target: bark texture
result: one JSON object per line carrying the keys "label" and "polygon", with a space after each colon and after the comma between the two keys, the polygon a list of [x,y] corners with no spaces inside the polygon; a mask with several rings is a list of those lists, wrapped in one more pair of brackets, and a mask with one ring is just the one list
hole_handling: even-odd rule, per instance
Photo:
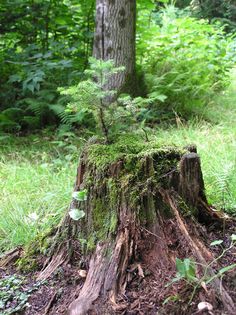
{"label": "bark texture", "polygon": [[[194,152],[184,151],[173,149],[147,149],[137,152],[138,148],[131,147],[131,152],[121,156],[114,161],[101,164],[96,159],[100,154],[109,159],[110,152],[104,147],[102,152],[95,144],[95,151],[89,150],[84,154],[81,162],[83,166],[83,180],[79,179],[80,184],[79,189],[87,188],[89,193],[88,201],[85,206],[86,218],[81,230],[86,239],[93,239],[94,245],[89,265],[87,278],[78,298],[70,305],[69,315],[86,315],[98,298],[104,301],[109,301],[113,308],[117,310],[117,297],[125,294],[129,276],[128,270],[135,262],[141,264],[146,261],[153,274],[162,269],[163,274],[174,269],[175,258],[183,254],[187,257],[192,257],[205,267],[214,258],[204,243],[203,230],[199,223],[201,212],[205,211],[205,216],[211,221],[210,211],[203,209],[202,205],[206,200],[199,156]],[[233,314],[235,310],[234,303],[217,277],[211,284],[218,299],[222,301],[229,314]],[[180,249],[173,251],[171,247],[177,240]],[[215,274],[213,269],[209,268],[208,272],[211,277]],[[171,224],[172,238],[168,234],[168,228]]]}
{"label": "bark texture", "polygon": [[125,71],[114,75],[109,81],[108,88],[114,90],[130,92],[133,86],[135,74],[135,33],[136,11],[136,0],[96,0],[96,27],[95,31],[93,55],[98,59],[108,60],[113,59],[116,66],[125,66]]}
{"label": "bark texture", "polygon": [[[125,296],[131,277],[130,271],[138,268],[138,272],[143,278],[143,269],[146,265],[153,275],[154,283],[164,290],[170,276],[175,277],[175,259],[190,257],[199,263],[198,271],[199,275],[205,272],[205,268],[214,258],[211,252],[207,247],[205,241],[207,234],[200,222],[213,222],[222,220],[222,215],[213,211],[206,200],[199,156],[196,152],[190,152],[189,149],[160,148],[154,143],[145,144],[136,139],[126,143],[122,141],[112,145],[90,143],[82,154],[78,170],[75,187],[75,191],[87,189],[89,198],[85,201],[79,202],[72,200],[71,208],[77,207],[84,210],[87,216],[78,222],[72,222],[67,214],[58,232],[57,238],[63,246],[58,246],[50,262],[41,274],[40,279],[45,279],[62,263],[71,259],[72,248],[64,245],[72,244],[78,238],[87,239],[87,249],[85,256],[88,261],[88,271],[86,279],[77,299],[69,306],[68,315],[96,314],[115,314],[120,308],[118,301],[120,296]],[[214,297],[220,300],[228,314],[235,314],[235,306],[232,299],[218,278],[214,278],[215,271],[208,265],[207,274],[214,279],[210,284]],[[109,305],[110,309],[100,309],[97,305]],[[126,303],[121,305],[125,309]]]}

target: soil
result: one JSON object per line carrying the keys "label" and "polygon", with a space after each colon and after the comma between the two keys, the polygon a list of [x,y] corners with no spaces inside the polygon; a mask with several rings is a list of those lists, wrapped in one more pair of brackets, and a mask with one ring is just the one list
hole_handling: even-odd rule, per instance
{"label": "soil", "polygon": [[[194,288],[195,287],[183,280],[177,282],[171,285],[167,285],[175,276],[175,271],[167,268],[169,266],[155,266],[155,252],[146,250],[149,244],[143,244],[142,261],[131,263],[127,271],[129,275],[129,280],[127,286],[125,296],[119,296],[116,304],[100,299],[96,302],[89,315],[110,315],[115,314],[136,315],[184,315],[203,314],[226,315],[228,314],[222,310],[222,305],[216,300],[212,298],[210,286],[197,288],[195,293],[191,300]],[[50,279],[38,285],[37,290],[33,291],[28,301],[28,306],[21,312],[13,314],[36,315],[58,315],[66,314],[69,304],[77,298],[85,280],[87,265],[86,263],[81,264],[81,260],[77,259],[74,265],[64,265],[57,270]],[[230,236],[236,231],[236,223],[231,223],[224,236],[222,231],[213,226],[207,228],[208,239],[204,241],[208,248],[213,252],[216,258],[222,253],[222,246],[226,248],[230,245]],[[27,279],[23,289],[26,291],[35,288],[36,280],[38,272],[23,274],[18,271],[12,266],[7,266],[9,267],[0,269],[0,277],[3,278],[9,275],[22,275]],[[236,269],[233,269],[223,275],[222,282],[225,288],[230,294],[236,304]],[[227,252],[218,262],[218,269],[235,263],[236,257],[236,247]],[[203,301],[210,302],[213,306],[213,312],[198,312],[198,303]],[[178,243],[174,242],[177,236],[173,235],[170,238],[170,244],[174,252],[178,247]],[[211,241],[223,239],[221,246],[210,246]],[[149,238],[149,241],[158,243],[154,235]],[[171,219],[167,227],[168,233],[171,233]],[[39,266],[42,266],[44,258],[39,256]],[[183,251],[183,258],[188,256]]]}

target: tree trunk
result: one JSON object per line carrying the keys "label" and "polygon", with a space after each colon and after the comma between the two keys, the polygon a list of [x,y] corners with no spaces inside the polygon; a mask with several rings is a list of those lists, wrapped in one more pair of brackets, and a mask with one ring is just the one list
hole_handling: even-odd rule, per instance
{"label": "tree trunk", "polygon": [[136,0],[96,0],[96,27],[94,39],[94,45],[93,54],[97,59],[108,60],[113,59],[116,66],[125,66],[125,71],[112,76],[108,84],[109,89],[118,91],[133,92],[135,79],[135,33],[136,11]]}
{"label": "tree trunk", "polygon": [[[62,242],[63,236],[72,243],[77,239],[86,239],[87,249],[84,254],[89,262],[87,277],[78,297],[71,305],[69,309],[69,315],[83,315],[93,309],[96,314],[116,314],[116,311],[129,307],[127,302],[118,303],[120,296],[125,296],[132,277],[132,272],[137,269],[140,277],[144,277],[143,270],[148,269],[152,275],[153,286],[157,284],[162,293],[166,284],[175,274],[175,259],[190,257],[202,265],[198,269],[198,273],[202,274],[207,266],[214,258],[204,241],[208,237],[200,222],[221,222],[222,215],[211,210],[206,200],[199,156],[195,152],[166,148],[157,148],[151,144],[141,144],[135,141],[128,144],[121,142],[113,145],[95,144],[89,144],[82,154],[76,180],[75,191],[87,189],[88,195],[87,201],[79,202],[73,199],[71,208],[83,209],[87,216],[78,222],[72,221],[67,213],[59,232],[60,244],[67,244]],[[72,257],[66,246],[58,246],[51,262],[41,274],[40,279],[46,279],[55,268]],[[235,305],[217,277],[210,284],[214,292],[214,296],[221,301],[229,314],[235,314]],[[208,277],[214,277],[214,270],[208,266]],[[172,314],[190,314],[179,311]]]}

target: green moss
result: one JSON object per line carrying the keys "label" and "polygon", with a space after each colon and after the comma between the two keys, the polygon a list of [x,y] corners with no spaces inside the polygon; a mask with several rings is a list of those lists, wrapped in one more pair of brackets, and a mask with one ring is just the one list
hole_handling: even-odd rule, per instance
{"label": "green moss", "polygon": [[23,257],[19,258],[16,263],[17,267],[19,270],[27,272],[36,270],[37,268],[37,264],[36,259],[38,254],[40,253],[39,248],[39,242],[40,241],[36,240],[32,243],[25,247]]}
{"label": "green moss", "polygon": [[145,142],[144,139],[139,136],[131,135],[127,135],[125,136],[120,136],[116,142],[112,144],[91,144],[87,149],[88,153],[88,157],[89,163],[93,165],[101,170],[120,160],[125,160],[125,166],[127,171],[134,169],[137,165],[136,164],[137,159],[144,158],[148,156],[155,156],[159,155],[160,157],[165,156],[165,157],[174,156],[178,157],[186,153],[186,149],[181,149],[174,146],[168,147],[170,146],[163,147],[163,143],[159,143],[155,140],[149,142]]}
{"label": "green moss", "polygon": [[[96,236],[96,239],[101,240],[103,240],[107,238],[109,234],[114,233],[117,225],[117,214],[114,209],[113,211],[112,203],[108,201],[108,202],[105,201],[99,198],[94,200],[93,204],[93,208],[92,217],[93,225],[92,229]],[[112,201],[115,202],[115,200]]]}
{"label": "green moss", "polygon": [[93,203],[93,210],[92,214],[93,226],[93,230],[95,231],[99,238],[105,238],[106,235],[108,231],[106,229],[106,222],[108,214],[109,209],[106,209],[106,207],[104,204],[102,199],[95,199]]}
{"label": "green moss", "polygon": [[25,257],[21,257],[23,258],[18,259],[16,264],[18,269],[21,271],[26,272],[36,271],[38,269],[38,265],[36,260],[35,258],[31,258],[27,256]]}
{"label": "green moss", "polygon": [[197,208],[191,207],[188,205],[186,203],[182,198],[179,198],[178,203],[179,208],[181,213],[184,217],[197,217],[197,211],[199,210],[195,209]]}
{"label": "green moss", "polygon": [[87,252],[92,252],[96,247],[96,235],[95,237],[94,233],[91,233],[88,238],[87,241],[87,249],[86,247]]}
{"label": "green moss", "polygon": [[88,151],[88,156],[89,162],[97,167],[97,168],[102,169],[111,164],[129,155],[135,155],[139,153],[145,146],[140,140],[140,138],[136,136],[129,136],[125,137],[120,137],[116,143],[110,145],[100,144],[94,144],[89,146]]}
{"label": "green moss", "polygon": [[[86,186],[91,188],[91,201],[89,219],[89,227],[87,231],[87,247],[92,250],[97,242],[106,240],[111,238],[117,227],[118,215],[121,200],[125,196],[125,202],[136,212],[139,219],[142,224],[151,225],[156,215],[157,204],[153,197],[158,191],[159,187],[168,188],[169,172],[178,171],[178,163],[183,154],[188,151],[175,147],[165,147],[156,141],[146,142],[141,138],[137,136],[126,136],[120,137],[117,142],[109,145],[93,143],[87,147],[87,153],[85,158],[89,165],[86,177]],[[121,161],[121,164],[114,164]]]}
{"label": "green moss", "polygon": [[52,233],[52,230],[48,230],[42,234],[39,234],[32,243],[30,243],[24,248],[24,252],[23,257],[19,258],[16,263],[17,267],[19,270],[27,272],[37,270],[38,266],[38,264],[37,259],[39,254],[41,254],[45,255],[51,244],[51,239],[50,237]]}
{"label": "green moss", "polygon": [[112,233],[114,233],[116,230],[118,220],[117,215],[117,213],[113,212],[111,214],[110,224],[109,231]]}

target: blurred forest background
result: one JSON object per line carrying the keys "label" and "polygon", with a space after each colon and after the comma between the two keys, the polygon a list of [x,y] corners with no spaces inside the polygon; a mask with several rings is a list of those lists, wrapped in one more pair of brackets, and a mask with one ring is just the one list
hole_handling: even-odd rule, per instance
{"label": "blurred forest background", "polygon": [[[95,0],[5,0],[0,2],[0,142],[1,146],[0,167],[0,250],[5,250],[18,245],[26,244],[36,236],[59,222],[70,200],[78,156],[83,145],[89,137],[98,133],[92,111],[85,108],[75,111],[67,110],[72,96],[64,91],[84,80],[86,76],[85,71],[89,66],[89,58],[92,54],[94,26]],[[207,195],[210,203],[232,215],[236,214],[236,72],[236,6],[233,0],[193,0],[165,1],[137,0],[136,66],[140,85],[137,95],[126,96],[126,104],[136,104],[135,123],[122,122],[122,131],[128,133],[143,133],[143,137],[150,137],[164,144],[185,145],[191,143],[195,143],[201,156]]]}

